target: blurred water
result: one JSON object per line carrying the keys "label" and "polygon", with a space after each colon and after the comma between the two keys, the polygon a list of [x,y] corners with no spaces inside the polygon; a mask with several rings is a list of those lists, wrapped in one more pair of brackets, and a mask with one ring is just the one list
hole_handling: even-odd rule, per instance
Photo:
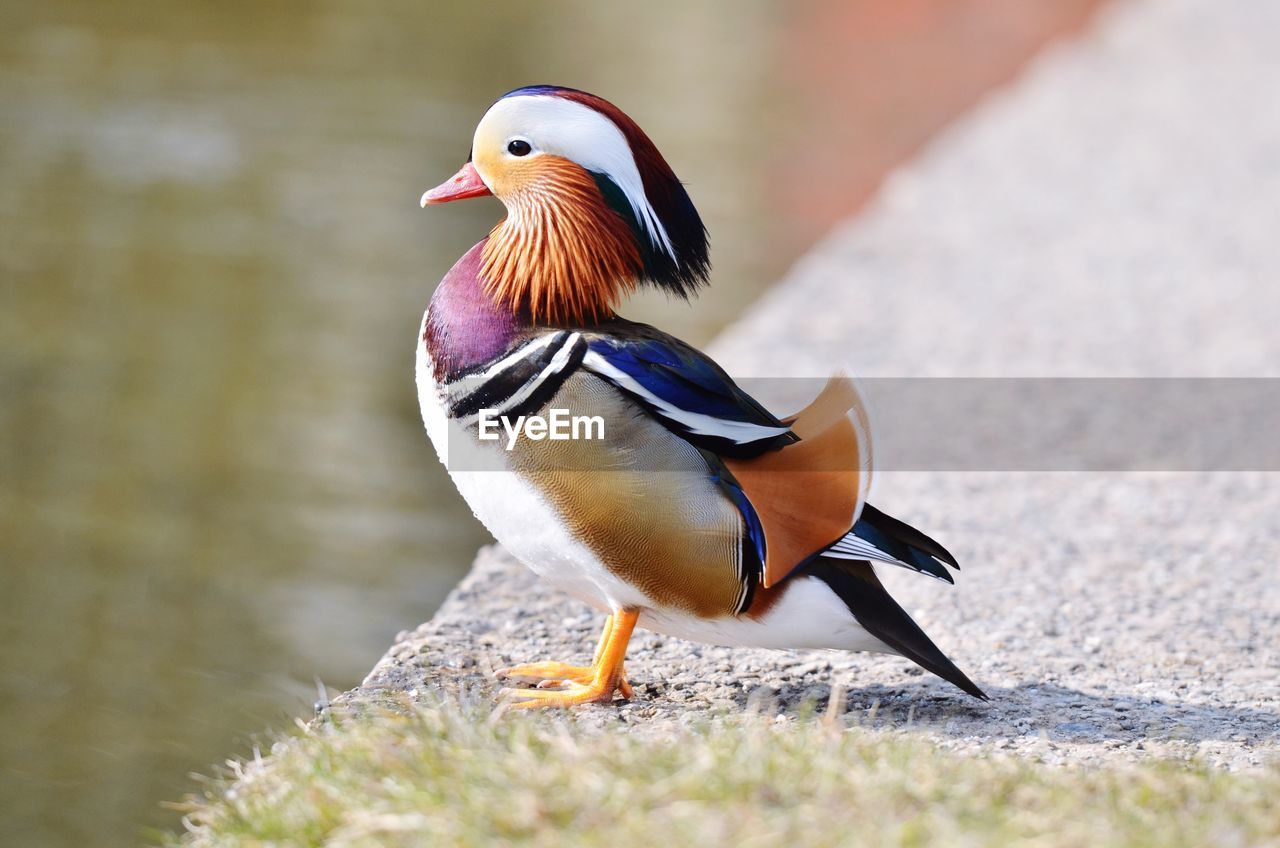
{"label": "blurred water", "polygon": [[413,346],[422,309],[442,272],[499,218],[490,199],[420,212],[418,194],[452,173],[466,156],[473,125],[493,97],[523,83],[555,81],[592,90],[616,100],[651,132],[689,186],[712,230],[717,286],[694,310],[653,297],[626,312],[702,342],[778,272],[762,185],[778,104],[769,84],[775,32],[772,3],[535,4],[276,2],[3,2],[0,9],[0,271],[0,841],[17,845],[134,844],[145,826],[173,827],[178,818],[158,805],[195,787],[184,775],[247,745],[248,734],[308,712],[317,677],[334,688],[356,684],[393,636],[430,615],[485,538],[438,467],[418,420],[412,377]]}

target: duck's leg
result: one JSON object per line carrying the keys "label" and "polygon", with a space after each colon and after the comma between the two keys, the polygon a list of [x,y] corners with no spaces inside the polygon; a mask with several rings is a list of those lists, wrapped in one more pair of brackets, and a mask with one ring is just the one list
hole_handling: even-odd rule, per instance
{"label": "duck's leg", "polygon": [[611,633],[613,622],[613,615],[606,617],[603,629],[594,653],[591,667],[575,666],[563,663],[548,661],[524,664],[497,670],[498,676],[519,677],[541,680],[548,684],[558,683],[564,680],[573,680],[583,684],[594,677],[594,665],[598,661]]}
{"label": "duck's leg", "polygon": [[560,688],[514,689],[504,690],[517,699],[513,705],[517,707],[550,706],[572,706],[577,704],[610,701],[615,691],[620,691],[626,699],[633,695],[632,689],[625,679],[624,660],[628,644],[638,617],[638,611],[622,610],[607,618],[592,667],[580,667],[548,662],[528,664],[501,670],[497,673],[507,676],[541,678],[545,685],[554,685]]}
{"label": "duck's leg", "polygon": [[[599,661],[612,632],[614,617],[611,615],[606,618],[603,629],[594,653],[592,665],[587,667],[575,666],[557,662],[540,662],[520,665],[497,670],[497,675],[509,677],[520,677],[539,680],[538,688],[561,687],[568,681],[584,685],[591,684],[595,675],[595,666]],[[634,695],[633,689],[625,677],[625,668],[617,688],[625,699],[631,699]]]}
{"label": "duck's leg", "polygon": [[[611,615],[606,618],[603,629],[594,653],[591,667],[575,666],[557,662],[541,662],[525,664],[497,670],[496,674],[506,677],[516,677],[540,680],[537,688],[552,688],[562,686],[567,680],[584,685],[591,683],[595,675],[595,666],[598,662],[609,639],[615,618]],[[634,692],[626,677],[624,668],[618,687],[624,698],[629,699],[633,698]]]}

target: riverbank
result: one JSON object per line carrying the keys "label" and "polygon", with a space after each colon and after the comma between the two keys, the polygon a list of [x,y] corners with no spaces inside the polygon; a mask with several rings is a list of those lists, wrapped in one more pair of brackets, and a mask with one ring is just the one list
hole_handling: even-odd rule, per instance
{"label": "riverbank", "polygon": [[765,714],[706,716],[689,727],[654,732],[642,724],[620,734],[621,717],[614,711],[605,727],[592,728],[571,717],[524,715],[489,721],[489,704],[448,700],[423,706],[406,716],[343,718],[276,744],[267,758],[241,765],[213,790],[219,802],[188,808],[190,846],[297,845],[356,846],[624,845],[637,844],[762,846],[784,844],[812,846],[954,844],[1088,846],[1268,844],[1280,837],[1280,814],[1272,801],[1280,790],[1280,769],[1261,775],[1229,774],[1208,766],[1153,762],[1116,769],[1067,770],[1006,756],[974,758],[947,753],[903,729],[877,729],[874,717],[846,724],[847,713],[779,721]]}

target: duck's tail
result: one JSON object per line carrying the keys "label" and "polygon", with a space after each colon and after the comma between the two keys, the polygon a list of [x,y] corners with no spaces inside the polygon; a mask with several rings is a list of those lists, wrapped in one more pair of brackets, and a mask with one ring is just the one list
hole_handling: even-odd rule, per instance
{"label": "duck's tail", "polygon": [[976,698],[989,701],[988,696],[948,659],[884,588],[870,563],[862,560],[837,559],[823,555],[816,558],[803,567],[805,573],[826,583],[844,603],[863,629],[898,653]]}

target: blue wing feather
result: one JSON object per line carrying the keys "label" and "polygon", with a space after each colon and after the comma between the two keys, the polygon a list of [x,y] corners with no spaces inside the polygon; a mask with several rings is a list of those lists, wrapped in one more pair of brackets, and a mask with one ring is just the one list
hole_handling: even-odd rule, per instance
{"label": "blue wing feather", "polygon": [[719,366],[699,351],[649,326],[618,319],[601,326],[588,337],[589,360],[583,364],[640,403],[664,425],[698,447],[736,458],[749,458],[797,440],[787,426],[746,393]]}
{"label": "blue wing feather", "polygon": [[759,563],[764,563],[766,554],[766,548],[764,532],[757,513],[739,484],[734,480],[713,470],[713,479],[728,495],[738,509],[743,518],[747,535]]}

